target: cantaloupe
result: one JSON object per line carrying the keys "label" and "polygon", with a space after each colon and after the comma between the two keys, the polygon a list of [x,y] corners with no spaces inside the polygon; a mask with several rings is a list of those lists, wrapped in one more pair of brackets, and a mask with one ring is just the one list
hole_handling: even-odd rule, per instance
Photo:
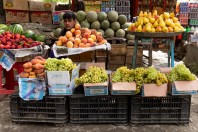
{"label": "cantaloupe", "polygon": [[83,11],[78,11],[76,14],[77,21],[80,22],[84,21],[86,18],[86,13]]}
{"label": "cantaloupe", "polygon": [[105,37],[113,37],[114,35],[114,31],[110,28],[108,28],[105,32]]}
{"label": "cantaloupe", "polygon": [[87,11],[86,17],[87,21],[91,23],[95,21],[97,21],[98,17],[97,13],[93,11],[89,11],[88,13]]}

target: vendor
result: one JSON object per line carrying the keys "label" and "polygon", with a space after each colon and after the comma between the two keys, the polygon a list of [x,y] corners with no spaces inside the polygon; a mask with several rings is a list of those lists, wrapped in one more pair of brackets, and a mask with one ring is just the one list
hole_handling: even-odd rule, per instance
{"label": "vendor", "polygon": [[[66,32],[71,30],[73,27],[74,29],[74,27],[76,23],[76,17],[74,13],[75,12],[70,11],[66,11],[64,15],[63,14],[63,18],[65,27],[64,30],[63,28],[60,34],[60,36],[65,36]],[[51,58],[55,58],[53,51],[51,50],[49,57]]]}

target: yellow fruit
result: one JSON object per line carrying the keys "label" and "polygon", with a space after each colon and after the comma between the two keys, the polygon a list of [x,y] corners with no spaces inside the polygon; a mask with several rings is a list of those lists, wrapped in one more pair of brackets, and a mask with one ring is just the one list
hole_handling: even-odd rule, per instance
{"label": "yellow fruit", "polygon": [[153,12],[153,16],[157,15],[157,10],[154,10]]}
{"label": "yellow fruit", "polygon": [[137,29],[137,32],[141,32],[142,30],[142,26],[140,24]]}
{"label": "yellow fruit", "polygon": [[153,17],[149,18],[150,22],[150,23],[154,23],[155,22],[155,18],[151,18]]}
{"label": "yellow fruit", "polygon": [[144,16],[143,11],[140,11],[139,17],[143,17]]}
{"label": "yellow fruit", "polygon": [[143,15],[144,17],[148,17],[146,16],[148,15],[146,11],[145,11]]}
{"label": "yellow fruit", "polygon": [[179,32],[181,30],[177,27],[175,27],[174,30],[174,32]]}
{"label": "yellow fruit", "polygon": [[175,14],[174,13],[170,13],[170,18],[174,18]]}
{"label": "yellow fruit", "polygon": [[174,17],[172,18],[173,22],[177,22],[178,20],[178,18]]}
{"label": "yellow fruit", "polygon": [[149,19],[145,17],[143,20],[144,24],[145,24],[149,23]]}
{"label": "yellow fruit", "polygon": [[163,27],[163,32],[168,32],[168,28],[167,27]]}
{"label": "yellow fruit", "polygon": [[167,26],[170,26],[171,24],[171,20],[170,19],[166,19],[165,22]]}
{"label": "yellow fruit", "polygon": [[164,21],[160,21],[159,24],[159,26],[163,28],[164,27],[166,26]]}
{"label": "yellow fruit", "polygon": [[151,26],[147,26],[146,28],[146,32],[151,32]]}
{"label": "yellow fruit", "polygon": [[152,27],[151,32],[155,32],[155,28],[153,28]]}
{"label": "yellow fruit", "polygon": [[168,27],[168,31],[171,32],[173,32],[174,31],[172,27]]}
{"label": "yellow fruit", "polygon": [[165,11],[163,15],[165,19],[168,19],[170,16],[170,14],[166,12]]}
{"label": "yellow fruit", "polygon": [[155,21],[153,26],[156,28],[158,26],[158,22],[156,21]]}

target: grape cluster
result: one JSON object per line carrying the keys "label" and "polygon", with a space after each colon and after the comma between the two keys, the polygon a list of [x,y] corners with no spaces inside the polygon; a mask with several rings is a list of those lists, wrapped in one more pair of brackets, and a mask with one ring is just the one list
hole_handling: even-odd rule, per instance
{"label": "grape cluster", "polygon": [[124,66],[119,68],[113,73],[112,77],[112,81],[115,82],[133,82],[134,80],[134,71],[132,68],[131,70]]}
{"label": "grape cluster", "polygon": [[172,82],[175,81],[187,81],[196,80],[196,76],[193,74],[191,72],[184,64],[178,64],[178,65],[174,67],[171,71],[169,75],[167,75],[168,80]]}
{"label": "grape cluster", "polygon": [[73,63],[71,59],[67,58],[65,59],[63,58],[59,60],[60,59],[53,58],[49,58],[46,60],[45,69],[48,71],[71,71],[76,68],[76,64]]}
{"label": "grape cluster", "polygon": [[99,83],[106,82],[108,78],[108,76],[106,72],[103,68],[100,68],[95,66],[91,66],[86,72],[86,73],[83,74],[80,78],[76,78],[75,81],[75,82],[77,85],[87,83]]}
{"label": "grape cluster", "polygon": [[143,83],[143,77],[146,70],[147,69],[141,67],[139,68],[134,69],[135,79],[134,79],[136,83],[136,94],[140,93],[140,90]]}
{"label": "grape cluster", "polygon": [[152,83],[155,83],[159,86],[160,85],[168,82],[167,77],[166,78],[165,74],[161,73],[158,71],[153,67],[148,67],[150,68],[147,68],[144,74],[144,78],[143,76],[144,80],[144,83],[150,83],[148,84]]}

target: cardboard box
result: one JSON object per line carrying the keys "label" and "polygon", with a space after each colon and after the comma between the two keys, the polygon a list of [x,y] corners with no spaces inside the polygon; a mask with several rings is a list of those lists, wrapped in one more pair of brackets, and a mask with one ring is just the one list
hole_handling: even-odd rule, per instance
{"label": "cardboard box", "polygon": [[85,96],[95,96],[104,95],[108,95],[108,82],[103,82],[105,83],[85,83],[84,86],[84,90]]}
{"label": "cardboard box", "polygon": [[172,95],[190,95],[197,94],[198,88],[198,80],[195,80],[191,81],[174,81],[174,82],[169,84],[169,93]]}
{"label": "cardboard box", "polygon": [[36,22],[44,24],[52,24],[52,16],[51,12],[43,12],[37,11],[39,12],[34,11],[36,12],[30,12],[30,14],[31,22],[35,23]]}
{"label": "cardboard box", "polygon": [[48,2],[41,2],[33,0],[31,0],[29,3],[30,7],[30,11],[54,11],[55,9],[56,3]]}
{"label": "cardboard box", "polygon": [[11,10],[6,10],[6,23],[26,23],[30,22],[29,19],[29,12],[27,11]]}
{"label": "cardboard box", "polygon": [[142,91],[142,96],[147,97],[163,97],[167,96],[168,90],[168,84],[163,84],[159,86],[158,86],[155,84],[143,84]]}
{"label": "cardboard box", "polygon": [[111,89],[110,90],[112,95],[134,95],[136,90],[136,83],[134,82],[121,82],[113,83],[112,81],[111,85]]}
{"label": "cardboard box", "polygon": [[47,75],[49,88],[49,95],[72,95],[75,88],[75,78],[79,77],[79,73],[80,65],[79,65],[74,69],[72,71],[71,78],[70,75],[69,71],[47,71]]}
{"label": "cardboard box", "polygon": [[19,10],[29,10],[28,1],[29,0],[3,0],[3,5],[4,9]]}
{"label": "cardboard box", "polygon": [[53,24],[59,24],[60,22],[59,16],[61,13],[61,11],[56,11],[52,13],[53,20]]}

